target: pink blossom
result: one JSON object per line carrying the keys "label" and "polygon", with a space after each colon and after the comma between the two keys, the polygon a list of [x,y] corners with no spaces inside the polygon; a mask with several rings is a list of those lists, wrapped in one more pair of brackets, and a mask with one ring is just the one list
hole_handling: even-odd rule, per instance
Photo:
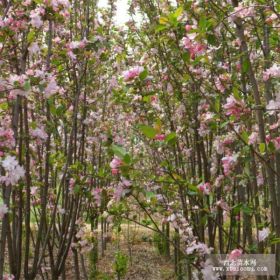
{"label": "pink blossom", "polygon": [[18,162],[14,156],[7,156],[4,160],[0,161],[0,163],[4,169],[6,173],[5,176],[0,176],[0,182],[2,182],[6,184],[7,185],[15,185],[23,176],[24,178],[25,173],[24,169],[18,164]]}
{"label": "pink blossom", "polygon": [[243,5],[241,3],[238,7],[234,8],[234,11],[232,15],[231,14],[231,19],[233,19],[233,21],[236,17],[243,18],[249,17],[253,17],[255,16],[255,12],[254,7],[250,6],[252,7],[241,6]]}
{"label": "pink blossom", "polygon": [[6,204],[2,204],[1,206],[0,204],[0,218],[3,219],[3,217],[4,217],[7,212],[8,214],[8,208]]}
{"label": "pink blossom", "polygon": [[186,32],[188,32],[192,29],[192,25],[187,24],[185,27]]}
{"label": "pink blossom", "polygon": [[133,68],[124,72],[123,73],[124,81],[130,81],[139,76],[144,70],[145,69],[141,66],[137,66]]}
{"label": "pink blossom", "polygon": [[206,49],[206,46],[200,43],[195,42],[194,40],[196,36],[196,34],[190,34],[187,36],[183,37],[182,41],[184,48],[188,50],[192,59],[193,59],[198,55],[200,55],[204,53]]}
{"label": "pink blossom", "polygon": [[239,258],[242,254],[242,250],[240,249],[234,249],[234,251],[233,249],[229,255],[229,260],[235,260]]}
{"label": "pink blossom", "polygon": [[72,41],[71,43],[70,41],[69,47],[71,50],[81,48],[82,45],[84,48],[84,44],[80,41]]}
{"label": "pink blossom", "polygon": [[237,162],[237,159],[238,155],[236,154],[232,155],[228,155],[224,157],[221,159],[223,167],[224,173],[226,176],[230,174],[234,167]]}
{"label": "pink blossom", "polygon": [[14,134],[12,130],[13,129],[4,129],[0,128],[0,147],[13,148],[15,144]]}
{"label": "pink blossom", "polygon": [[270,232],[269,228],[263,228],[263,229],[259,231],[258,236],[259,242],[261,242],[265,240],[269,236]]}
{"label": "pink blossom", "polygon": [[130,180],[123,178],[122,181],[122,185],[123,183],[124,187],[129,187],[133,184],[132,183]]}
{"label": "pink blossom", "polygon": [[280,100],[277,99],[276,101],[274,100],[270,100],[266,107],[266,110],[268,110],[268,114],[271,115],[273,115],[274,114],[276,110],[280,110]]}
{"label": "pink blossom", "polygon": [[271,140],[273,143],[277,151],[278,150],[280,149],[280,136],[278,137],[277,137]]}
{"label": "pink blossom", "polygon": [[38,54],[36,53],[40,52],[40,48],[37,42],[33,42],[33,44],[32,42],[28,49],[31,54]]}
{"label": "pink blossom", "polygon": [[215,82],[215,85],[220,92],[224,93],[225,92],[225,88],[221,81],[218,77],[215,77],[214,84]]}
{"label": "pink blossom", "polygon": [[92,194],[94,198],[96,204],[99,208],[101,205],[101,199],[102,189],[100,188],[96,188],[92,190]]}
{"label": "pink blossom", "polygon": [[263,174],[258,174],[257,177],[257,184],[258,186],[262,186],[264,183],[264,179],[262,175]]}
{"label": "pink blossom", "polygon": [[3,280],[14,280],[15,278],[15,276],[11,274],[4,274],[3,276]]}
{"label": "pink blossom", "polygon": [[32,196],[36,196],[38,189],[38,187],[31,187],[30,189],[31,191],[30,192]]}
{"label": "pink blossom", "polygon": [[278,17],[275,13],[273,14],[269,17],[266,19],[266,23],[271,24],[276,20],[278,19]]}
{"label": "pink blossom", "polygon": [[255,144],[257,142],[258,138],[258,133],[256,132],[252,132],[248,139],[248,143],[251,145]]}
{"label": "pink blossom", "polygon": [[226,202],[222,199],[218,201],[217,200],[216,205],[221,208],[225,211],[229,212],[230,210],[230,208]]}
{"label": "pink blossom", "polygon": [[273,64],[273,66],[268,69],[265,70],[263,74],[263,80],[266,81],[271,78],[280,78],[280,66],[279,66],[275,64]]}
{"label": "pink blossom", "polygon": [[160,141],[164,141],[166,136],[163,134],[157,134],[154,139]]}
{"label": "pink blossom", "polygon": [[70,57],[72,61],[75,61],[77,57],[70,49],[67,53],[69,57]]}
{"label": "pink blossom", "polygon": [[75,184],[75,180],[76,179],[72,178],[69,180],[69,188],[71,192],[73,192]]}
{"label": "pink blossom", "polygon": [[216,177],[215,181],[214,186],[219,187],[221,186],[223,181],[224,181],[225,177],[222,175],[218,175],[220,176]]}
{"label": "pink blossom", "polygon": [[114,192],[114,196],[113,197],[116,202],[120,201],[120,200],[124,195],[125,194],[124,189],[121,185],[118,185]]}
{"label": "pink blossom", "polygon": [[230,116],[234,116],[238,119],[240,118],[241,114],[245,112],[245,105],[243,101],[239,100],[232,96],[231,96],[227,98],[227,102],[223,107],[226,111],[226,115]]}
{"label": "pink blossom", "polygon": [[27,6],[31,5],[32,1],[33,0],[25,0],[22,4],[24,5],[22,6]]}
{"label": "pink blossom", "polygon": [[205,263],[204,264],[203,269],[202,267],[201,272],[203,276],[203,280],[219,280],[220,278],[215,271],[213,267],[213,265],[211,261],[212,260],[207,259]]}
{"label": "pink blossom", "polygon": [[110,164],[111,169],[118,169],[122,164],[122,160],[117,157],[114,157]]}
{"label": "pink blossom", "polygon": [[43,127],[39,128],[37,128],[33,130],[31,130],[31,135],[34,137],[44,141],[46,140],[48,136],[46,132],[45,132]]}
{"label": "pink blossom", "polygon": [[30,11],[30,16],[31,20],[30,23],[33,27],[40,28],[43,24],[42,17],[41,19],[40,11],[37,9]]}
{"label": "pink blossom", "polygon": [[45,89],[45,91],[46,97],[50,97],[51,96],[59,91],[59,88],[54,77],[50,77],[52,78],[49,78],[48,83]]}
{"label": "pink blossom", "polygon": [[196,243],[196,241],[194,242],[187,247],[186,252],[187,254],[191,254],[195,251],[203,255],[208,254],[211,252],[211,249],[209,248],[208,247],[205,243],[201,243],[201,242]]}
{"label": "pink blossom", "polygon": [[207,183],[204,183],[198,186],[198,188],[203,194],[208,195],[209,195],[211,190],[211,186],[209,182],[205,182]]}

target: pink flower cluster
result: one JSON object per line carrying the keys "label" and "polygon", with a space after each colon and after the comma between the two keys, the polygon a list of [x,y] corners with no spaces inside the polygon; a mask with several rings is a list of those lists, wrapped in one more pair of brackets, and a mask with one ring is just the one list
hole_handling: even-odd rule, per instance
{"label": "pink flower cluster", "polygon": [[3,276],[3,280],[14,280],[15,278],[15,276],[11,274],[4,274]]}
{"label": "pink flower cluster", "polygon": [[236,139],[235,133],[231,132],[227,134],[222,136],[217,136],[215,139],[213,144],[214,144],[215,149],[217,152],[217,153],[221,155],[225,153],[234,142]]}
{"label": "pink flower cluster", "polygon": [[271,141],[274,145],[275,149],[278,150],[280,149],[280,136],[276,137],[272,139],[271,140]]}
{"label": "pink flower cluster", "polygon": [[67,48],[67,52],[68,56],[73,60],[71,61],[76,61],[77,57],[75,53],[74,52],[75,50],[80,49],[84,49],[86,46],[88,42],[86,39],[84,39],[80,41],[73,41],[68,44]]}
{"label": "pink flower cluster", "polygon": [[119,169],[123,163],[122,160],[117,157],[114,157],[112,161],[110,163],[111,170],[113,175],[115,175],[119,173]]}
{"label": "pink flower cluster", "polygon": [[31,11],[30,14],[30,24],[34,27],[38,29],[39,28],[43,25],[43,22],[42,17],[45,13],[45,9],[42,7],[37,7],[37,8]]}
{"label": "pink flower cluster", "polygon": [[11,14],[4,18],[5,19],[0,19],[0,27],[3,28],[8,28],[13,31],[15,32],[19,32],[25,30],[27,26],[27,22],[26,21],[23,17],[24,13],[21,12],[23,11],[17,11],[16,16],[16,18],[12,15]]}
{"label": "pink flower cluster", "polygon": [[9,98],[12,99],[16,98],[16,96],[25,96],[25,98],[28,94],[28,92],[24,90],[24,83],[28,81],[28,77],[25,75],[18,75],[12,74],[9,78],[9,86],[6,88],[10,90]]}
{"label": "pink flower cluster", "polygon": [[229,212],[230,211],[230,207],[228,206],[227,202],[226,202],[222,199],[218,201],[217,200],[216,205],[225,211]]}
{"label": "pink flower cluster", "polygon": [[215,85],[220,92],[224,93],[227,87],[228,87],[228,83],[230,82],[230,78],[228,74],[222,74],[217,77],[216,76],[214,81]]}
{"label": "pink flower cluster", "polygon": [[194,241],[186,250],[186,252],[189,256],[189,254],[193,254],[195,252],[199,253],[201,255],[209,254],[211,251],[211,249],[204,243]]}
{"label": "pink flower cluster", "polygon": [[255,144],[257,142],[258,138],[258,133],[256,132],[252,132],[248,139],[248,143],[251,145]]}
{"label": "pink flower cluster", "polygon": [[39,127],[41,128],[38,128],[31,130],[31,135],[35,138],[42,141],[46,141],[46,140],[48,136],[43,127]]}
{"label": "pink flower cluster", "polygon": [[47,84],[45,88],[45,96],[48,98],[56,93],[60,91],[60,87],[58,86],[54,76],[50,76],[47,81]]}
{"label": "pink flower cluster", "polygon": [[223,107],[226,111],[226,115],[229,116],[235,116],[238,120],[242,114],[246,113],[246,107],[243,101],[242,100],[238,100],[233,96],[231,96],[227,98],[227,102]]}
{"label": "pink flower cluster", "polygon": [[[15,144],[14,135],[13,131],[10,129],[6,129],[0,128],[0,148],[1,149],[8,148],[13,148]],[[2,152],[1,150],[0,150],[0,157]]]}
{"label": "pink flower cluster", "polygon": [[232,154],[234,155],[228,155],[224,157],[221,159],[224,172],[224,173],[226,176],[230,174],[233,170],[237,162],[238,155],[236,154]]}
{"label": "pink flower cluster", "polygon": [[261,242],[268,238],[268,237],[270,233],[270,229],[268,228],[263,228],[263,229],[259,231],[258,236],[259,241]]}
{"label": "pink flower cluster", "polygon": [[8,213],[8,208],[6,204],[2,204],[1,206],[0,204],[0,218],[3,219],[5,214]]}
{"label": "pink flower cluster", "polygon": [[14,156],[7,156],[4,160],[0,161],[0,163],[4,169],[6,173],[5,176],[0,176],[0,182],[4,183],[7,185],[13,185],[17,184],[20,179],[24,177],[25,173],[24,169],[18,164],[18,162]]}
{"label": "pink flower cluster", "polygon": [[194,41],[194,40],[196,36],[195,34],[189,34],[191,35],[186,35],[182,40],[184,48],[188,50],[192,59],[194,59],[197,55],[201,55],[205,52],[206,48],[206,46],[200,43]]}
{"label": "pink flower cluster", "polygon": [[228,258],[230,259],[228,260],[235,260],[239,258],[242,254],[242,250],[240,249],[235,249],[230,252],[232,253],[230,253]]}
{"label": "pink flower cluster", "polygon": [[249,17],[253,17],[255,16],[255,12],[254,7],[250,6],[252,7],[248,7],[240,5],[238,7],[234,8],[234,11],[232,15],[231,14],[231,19],[233,19],[233,21],[236,17],[243,18]]}
{"label": "pink flower cluster", "polygon": [[[44,23],[42,18],[45,14],[46,10],[46,8],[50,8],[55,12],[56,12],[65,17],[68,17],[69,15],[70,2],[67,0],[44,0],[42,5],[38,6],[33,10],[30,13],[30,25],[31,25],[36,28],[40,28]],[[32,5],[32,1],[26,0],[23,4],[26,6]]]}
{"label": "pink flower cluster", "polygon": [[203,194],[208,195],[209,195],[211,190],[211,186],[209,182],[205,182],[207,183],[200,184],[198,187],[198,188]]}
{"label": "pink flower cluster", "polygon": [[140,75],[144,70],[145,69],[141,66],[137,66],[135,67],[123,72],[124,81],[130,81],[134,79]]}
{"label": "pink flower cluster", "polygon": [[165,139],[165,135],[163,134],[158,134],[153,138],[156,140],[160,141],[164,141]]}
{"label": "pink flower cluster", "polygon": [[279,66],[275,64],[273,66],[268,69],[265,70],[263,74],[263,80],[266,81],[270,79],[271,78],[280,78],[280,66]]}
{"label": "pink flower cluster", "polygon": [[99,208],[101,205],[101,199],[102,189],[100,188],[94,188],[91,193],[92,193],[93,198],[94,198],[95,203]]}

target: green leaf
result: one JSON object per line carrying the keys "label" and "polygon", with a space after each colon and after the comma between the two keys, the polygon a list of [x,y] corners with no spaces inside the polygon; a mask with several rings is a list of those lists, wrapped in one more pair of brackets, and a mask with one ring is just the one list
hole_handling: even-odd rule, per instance
{"label": "green leaf", "polygon": [[215,35],[211,34],[207,34],[206,36],[208,44],[216,46],[217,44],[216,38]]}
{"label": "green leaf", "polygon": [[176,140],[177,136],[175,132],[172,132],[166,136],[165,140],[168,144],[172,144],[176,143]]}
{"label": "green leaf", "polygon": [[196,195],[198,191],[198,187],[194,185],[190,184],[189,183],[187,187],[188,189],[189,190],[196,193]]}
{"label": "green leaf", "polygon": [[190,60],[190,53],[187,51],[182,54],[182,59],[183,57],[184,62],[189,62]]}
{"label": "green leaf", "polygon": [[273,142],[269,142],[268,145],[268,151],[272,153],[274,153],[276,150],[276,148]]}
{"label": "green leaf", "polygon": [[249,69],[250,64],[249,60],[245,58],[242,64],[242,73],[247,73]]}
{"label": "green leaf", "polygon": [[4,103],[0,103],[0,110],[4,110],[3,111],[8,109],[8,103],[6,102],[2,102]]}
{"label": "green leaf", "polygon": [[265,151],[265,143],[260,143],[259,146],[259,151],[262,153],[266,152]]}
{"label": "green leaf", "polygon": [[150,191],[146,192],[146,198],[149,199],[150,199],[155,196],[155,193]]}
{"label": "green leaf", "polygon": [[205,16],[201,16],[199,22],[199,31],[203,33],[204,32],[206,31],[207,24],[207,20]]}
{"label": "green leaf", "polygon": [[241,99],[238,88],[234,87],[233,88],[233,95],[236,100],[241,100]]}
{"label": "green leaf", "polygon": [[271,245],[280,243],[280,238],[276,238],[276,237],[272,239],[271,239],[270,243]]}
{"label": "green leaf", "polygon": [[242,138],[247,145],[248,143],[249,137],[247,132],[245,131],[243,131],[241,135]]}
{"label": "green leaf", "polygon": [[242,208],[243,213],[248,214],[249,215],[253,213],[253,209],[249,206],[247,205],[243,205]]}
{"label": "green leaf", "polygon": [[178,19],[179,15],[180,17],[183,12],[183,6],[180,6],[180,7],[176,9],[176,10],[173,14],[176,19],[177,17]]}
{"label": "green leaf", "polygon": [[65,105],[62,104],[60,105],[56,108],[56,115],[59,116],[63,116],[64,113],[66,109]]}
{"label": "green leaf", "polygon": [[139,76],[140,80],[142,80],[146,79],[148,75],[148,71],[145,69],[145,70],[141,72]]}
{"label": "green leaf", "polygon": [[158,32],[162,31],[168,28],[166,27],[168,26],[161,24],[160,24],[156,26],[155,31]]}
{"label": "green leaf", "polygon": [[113,144],[112,143],[111,147],[114,154],[122,159],[124,159],[124,157],[125,157],[127,153],[123,147]]}
{"label": "green leaf", "polygon": [[219,97],[215,99],[215,103],[214,108],[215,106],[215,111],[218,113],[220,110],[220,104],[221,106],[220,102],[220,98]]}
{"label": "green leaf", "polygon": [[124,158],[123,156],[123,160],[126,164],[130,164],[131,162],[131,158],[129,154],[125,154]]}
{"label": "green leaf", "polygon": [[153,139],[156,135],[157,133],[155,129],[149,126],[144,125],[140,125],[139,128],[142,133],[147,137]]}
{"label": "green leaf", "polygon": [[168,18],[166,17],[160,17],[159,19],[159,23],[162,25],[164,25],[168,23]]}
{"label": "green leaf", "polygon": [[241,203],[238,204],[233,206],[232,209],[234,215],[237,215],[240,211],[243,206],[243,204]]}
{"label": "green leaf", "polygon": [[25,91],[29,91],[31,88],[30,80],[27,80],[27,82],[26,80],[23,86],[23,87]]}
{"label": "green leaf", "polygon": [[35,36],[35,32],[36,31],[32,30],[28,33],[27,37],[27,41],[28,43],[32,43],[34,40]]}

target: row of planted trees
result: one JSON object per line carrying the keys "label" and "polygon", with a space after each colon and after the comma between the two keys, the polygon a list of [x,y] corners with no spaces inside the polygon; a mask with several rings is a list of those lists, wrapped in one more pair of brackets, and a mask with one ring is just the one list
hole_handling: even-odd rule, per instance
{"label": "row of planted trees", "polygon": [[[216,279],[209,264],[203,262],[203,256],[211,252],[237,255],[244,253],[275,253],[279,276],[280,244],[280,160],[279,111],[280,107],[279,86],[280,70],[279,53],[280,3],[267,0],[233,1],[132,1],[129,10],[131,17],[125,28],[114,26],[115,2],[110,0],[108,9],[99,9],[96,1],[41,0],[1,1],[0,40],[0,114],[1,118],[0,133],[1,198],[0,203],[1,232],[0,243],[0,279],[57,279],[61,276],[66,279],[66,260],[73,257],[76,279],[80,279],[80,269],[87,278],[95,279],[96,273],[87,274],[84,259],[89,257],[96,263],[98,224],[102,224],[102,251],[108,230],[108,221],[117,226],[124,221],[135,222],[152,230],[162,237],[168,253],[171,244],[178,279]],[[135,210],[141,210],[146,219],[136,219]]]}

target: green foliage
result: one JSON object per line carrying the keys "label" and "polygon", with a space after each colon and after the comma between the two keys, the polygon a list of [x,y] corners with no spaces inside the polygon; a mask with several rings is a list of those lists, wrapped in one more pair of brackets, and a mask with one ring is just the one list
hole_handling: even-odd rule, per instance
{"label": "green foliage", "polygon": [[156,135],[157,133],[155,129],[149,126],[143,125],[139,125],[139,130],[147,137],[153,139]]}
{"label": "green foliage", "polygon": [[128,257],[120,251],[117,251],[116,255],[115,253],[114,270],[119,280],[123,277],[124,277],[127,271],[128,267]]}

